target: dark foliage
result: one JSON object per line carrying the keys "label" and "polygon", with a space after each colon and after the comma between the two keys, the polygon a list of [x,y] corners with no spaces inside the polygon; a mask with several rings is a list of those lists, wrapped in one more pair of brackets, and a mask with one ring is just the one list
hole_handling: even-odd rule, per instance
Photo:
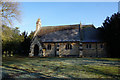
{"label": "dark foliage", "polygon": [[33,36],[34,32],[31,32],[29,36],[28,37],[28,33],[24,31],[21,35],[19,32],[20,32],[17,27],[15,28],[11,28],[7,26],[3,25],[2,28],[2,55],[3,53],[6,57],[7,54],[9,54],[9,57],[12,52],[13,54],[13,55],[28,56],[30,49],[31,40]]}
{"label": "dark foliage", "polygon": [[109,54],[107,55],[110,57],[120,57],[120,13],[119,12],[114,14],[110,17],[107,17],[103,24],[102,28],[99,30],[103,31],[103,35],[104,33],[103,38],[106,42],[107,44],[107,50]]}
{"label": "dark foliage", "polygon": [[29,36],[28,37],[28,33],[24,31],[21,36],[25,37],[24,38],[23,42],[21,44],[21,50],[22,56],[28,56],[30,51],[30,48],[31,40],[34,34],[34,32],[31,32]]}

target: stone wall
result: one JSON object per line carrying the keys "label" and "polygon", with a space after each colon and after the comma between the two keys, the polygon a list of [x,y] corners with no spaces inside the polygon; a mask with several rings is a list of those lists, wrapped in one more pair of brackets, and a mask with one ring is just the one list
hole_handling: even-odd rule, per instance
{"label": "stone wall", "polygon": [[72,49],[70,49],[66,50],[65,48],[68,43],[62,43],[60,43],[59,51],[59,55],[62,56],[79,56],[79,47],[78,43],[69,43],[70,44],[72,45]]}
{"label": "stone wall", "polygon": [[[72,45],[72,49],[70,49],[66,50],[65,48],[68,43],[49,43],[43,43],[46,48],[45,52],[42,54],[47,57],[48,56],[55,56],[56,53],[56,57],[58,54],[59,57],[66,56],[79,56],[79,51],[78,46],[79,48],[78,43],[69,43],[70,44]],[[47,48],[48,44],[51,44],[51,50],[48,50]],[[59,49],[58,47],[59,50],[57,52],[57,45],[59,45]]]}
{"label": "stone wall", "polygon": [[36,36],[31,44],[30,49],[29,57],[30,55],[30,57],[34,56],[34,49],[35,45],[38,45],[39,47],[39,51],[38,56],[42,56],[42,51],[41,53],[42,47],[39,41],[38,42],[38,37]]}
{"label": "stone wall", "polygon": [[[98,56],[96,57],[107,57],[107,56],[106,52],[107,54],[106,49],[106,43],[98,43],[97,45],[97,49],[98,53],[97,51]],[[103,48],[99,47],[102,45],[100,44],[103,44]]]}
{"label": "stone wall", "polygon": [[[83,43],[83,56],[86,57],[106,57],[106,53],[105,46],[106,48],[105,43],[84,43]],[[87,44],[91,44],[91,48],[88,47],[87,49]],[[101,44],[103,45],[103,48],[101,48]]]}
{"label": "stone wall", "polygon": [[[31,45],[31,51],[30,56],[34,56],[34,46],[36,43],[39,47],[39,55],[37,56],[49,57],[53,57],[57,56],[61,57],[66,56],[78,56],[78,58],[80,53],[79,50],[79,42],[64,43],[44,43],[43,44],[45,47],[45,49],[42,49],[41,44],[39,42],[37,38],[36,38],[32,44]],[[82,44],[83,48],[83,56],[86,57],[106,57],[106,44],[105,43],[96,43],[92,42],[94,43],[84,43]],[[66,50],[65,48],[67,44],[71,44],[72,45],[72,49],[68,49]],[[51,48],[49,51],[47,48],[48,44],[52,45],[51,46]],[[91,48],[87,47],[87,44],[91,44]],[[101,44],[103,45],[101,49]],[[42,50],[43,52],[40,51]]]}
{"label": "stone wall", "polygon": [[[55,43],[44,43],[43,44],[45,47],[46,48],[44,52],[43,51],[43,56],[46,57],[51,57],[55,56]],[[48,50],[47,48],[48,44],[52,45],[51,46],[51,50]]]}

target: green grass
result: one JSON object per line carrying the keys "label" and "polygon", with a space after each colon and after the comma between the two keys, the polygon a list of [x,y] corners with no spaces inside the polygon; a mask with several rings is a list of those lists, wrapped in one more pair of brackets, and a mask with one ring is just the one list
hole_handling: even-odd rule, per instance
{"label": "green grass", "polygon": [[[5,57],[7,58],[3,58],[3,72],[7,74],[11,77],[16,78],[39,78],[43,77],[48,78],[116,78],[120,79],[119,69],[120,65],[118,64],[120,61],[117,60],[113,58],[42,58],[36,57],[32,58],[26,57]],[[108,61],[103,61],[106,60]]]}
{"label": "green grass", "polygon": [[116,61],[120,61],[120,58],[95,58],[101,60],[105,60]]}

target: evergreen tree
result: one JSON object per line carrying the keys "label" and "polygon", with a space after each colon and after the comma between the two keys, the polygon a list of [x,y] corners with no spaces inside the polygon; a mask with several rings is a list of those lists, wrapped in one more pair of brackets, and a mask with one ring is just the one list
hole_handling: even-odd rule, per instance
{"label": "evergreen tree", "polygon": [[114,14],[110,17],[107,17],[103,24],[102,29],[104,35],[104,39],[106,42],[107,43],[107,47],[108,53],[110,57],[120,57],[120,13],[119,12]]}

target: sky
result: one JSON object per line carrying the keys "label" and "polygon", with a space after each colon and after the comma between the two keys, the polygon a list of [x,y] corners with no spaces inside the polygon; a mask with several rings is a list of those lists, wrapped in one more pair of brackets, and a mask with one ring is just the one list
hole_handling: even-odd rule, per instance
{"label": "sky", "polygon": [[29,33],[32,31],[35,31],[36,27],[36,22],[39,17],[41,19],[42,27],[47,26],[54,26],[65,25],[80,24],[80,22],[84,25],[93,24],[96,28],[101,26],[104,21],[108,15],[109,17],[113,14],[117,12],[118,12],[118,3],[116,2],[21,2],[21,7],[20,5],[21,13],[21,23],[15,22],[15,27],[19,27],[21,32],[26,31]]}

